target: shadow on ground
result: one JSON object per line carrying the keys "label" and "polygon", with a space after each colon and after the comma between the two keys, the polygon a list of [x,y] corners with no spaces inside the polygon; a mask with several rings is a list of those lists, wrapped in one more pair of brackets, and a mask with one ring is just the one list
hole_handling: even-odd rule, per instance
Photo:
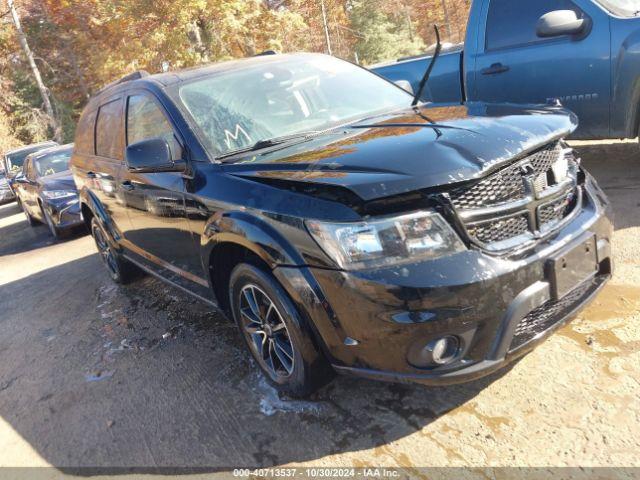
{"label": "shadow on ground", "polygon": [[111,285],[96,254],[33,275],[2,287],[0,298],[2,304],[0,350],[0,415],[48,462],[60,468],[84,466],[141,467],[209,467],[266,466],[317,459],[333,453],[373,448],[411,434],[475,396],[497,377],[460,386],[428,389],[417,385],[394,385],[340,377],[309,401],[281,400],[256,372],[232,322],[150,277],[124,288]]}
{"label": "shadow on ground", "polygon": [[22,210],[16,202],[0,205],[0,256],[19,254],[77,238],[87,233],[81,228],[75,229],[59,240],[54,239],[45,225],[38,223],[33,226],[29,226]]}
{"label": "shadow on ground", "polygon": [[[189,467],[213,469],[244,466],[268,466],[319,459],[330,454],[364,450],[386,445],[420,430],[448,412],[469,401],[505,372],[465,385],[437,388],[338,378],[308,402],[280,399],[256,372],[233,324],[220,315],[149,276],[125,288],[112,285],[95,254],[29,276],[0,287],[0,415],[47,463],[74,474],[76,467],[140,467],[153,473],[157,467]],[[611,196],[616,210],[628,203],[629,185],[639,184],[640,164],[635,161],[635,145],[626,144],[618,153],[625,161],[604,162],[612,152],[579,148],[587,165]],[[25,222],[24,228],[9,232],[0,228],[2,256],[10,252],[38,256]],[[638,225],[638,209],[623,215],[625,224]],[[481,422],[490,422],[492,418],[483,416]],[[0,210],[0,217],[13,208]]]}

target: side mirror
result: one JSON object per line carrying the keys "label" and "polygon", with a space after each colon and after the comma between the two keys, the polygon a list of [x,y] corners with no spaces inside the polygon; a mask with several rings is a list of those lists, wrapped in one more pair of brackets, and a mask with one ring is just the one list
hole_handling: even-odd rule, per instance
{"label": "side mirror", "polygon": [[583,33],[586,29],[588,25],[588,19],[582,19],[578,17],[575,11],[571,10],[556,10],[548,13],[542,16],[538,21],[536,28],[536,32],[538,37],[546,38],[567,35],[575,35]]}
{"label": "side mirror", "polygon": [[401,79],[394,82],[395,84],[409,93],[413,95],[415,94],[412,86],[410,82],[406,80]]}
{"label": "side mirror", "polygon": [[126,162],[130,171],[140,173],[171,172],[177,171],[182,173],[186,168],[186,163],[183,161],[173,161],[171,151],[168,142],[161,138],[152,138],[129,145],[126,149]]}

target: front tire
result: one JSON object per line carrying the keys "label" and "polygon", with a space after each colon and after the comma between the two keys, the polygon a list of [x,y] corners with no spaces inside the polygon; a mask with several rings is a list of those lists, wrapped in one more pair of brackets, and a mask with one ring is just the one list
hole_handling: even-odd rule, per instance
{"label": "front tire", "polygon": [[277,390],[295,397],[306,397],[328,382],[333,377],[333,371],[320,350],[316,347],[309,327],[277,280],[270,273],[248,264],[240,264],[233,270],[230,280],[230,302],[233,315],[247,346],[266,378]]}
{"label": "front tire", "polygon": [[25,215],[28,225],[32,227],[36,226],[37,222],[29,213],[27,209],[21,200],[17,197],[16,197],[19,205]]}
{"label": "front tire", "polygon": [[91,221],[91,232],[99,252],[101,259],[113,281],[119,284],[127,284],[134,280],[139,276],[140,270],[133,264],[122,257],[113,246],[109,236],[95,216]]}
{"label": "front tire", "polygon": [[40,204],[41,209],[43,218],[50,232],[54,239],[58,240],[58,239],[62,238],[62,232],[55,224],[52,219],[48,209],[44,205]]}

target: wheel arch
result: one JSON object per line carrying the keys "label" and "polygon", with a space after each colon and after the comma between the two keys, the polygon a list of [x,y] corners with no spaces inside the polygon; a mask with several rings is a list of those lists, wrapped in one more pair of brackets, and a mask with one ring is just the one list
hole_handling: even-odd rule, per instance
{"label": "wheel arch", "polygon": [[104,226],[109,235],[114,239],[116,238],[112,228],[111,229],[112,224],[106,211],[95,195],[89,189],[84,189],[79,192],[80,204],[83,221],[88,231],[91,232],[91,222],[93,217],[96,217],[100,223]]}
{"label": "wheel arch", "polygon": [[303,265],[304,261],[287,239],[266,221],[246,212],[229,212],[222,214],[216,214],[206,224],[201,244],[203,263],[207,270],[210,283],[218,305],[228,313],[228,284],[232,270],[238,264],[243,262],[250,263],[264,270],[271,271],[280,265]]}

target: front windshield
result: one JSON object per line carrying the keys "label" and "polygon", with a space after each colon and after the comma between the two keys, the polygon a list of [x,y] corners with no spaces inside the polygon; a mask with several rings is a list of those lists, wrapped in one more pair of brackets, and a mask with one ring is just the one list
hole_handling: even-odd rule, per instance
{"label": "front windshield", "polygon": [[637,16],[640,12],[640,0],[597,0],[601,5],[614,14],[620,16],[626,17]]}
{"label": "front windshield", "polygon": [[35,168],[38,176],[43,177],[59,173],[64,171],[69,170],[69,166],[71,154],[71,151],[54,153],[38,158],[34,159]]}
{"label": "front windshield", "polygon": [[380,112],[411,105],[411,95],[373,74],[352,64],[325,55],[282,57],[265,64],[217,74],[186,84],[179,89],[179,97],[215,155],[220,155],[251,146],[260,141],[305,132],[323,130]]}
{"label": "front windshield", "polygon": [[26,157],[32,153],[36,152],[45,148],[50,148],[53,144],[45,145],[47,144],[38,144],[40,145],[31,146],[27,148],[22,149],[12,154],[6,154],[7,165],[10,174],[14,175],[20,172],[25,161]]}

